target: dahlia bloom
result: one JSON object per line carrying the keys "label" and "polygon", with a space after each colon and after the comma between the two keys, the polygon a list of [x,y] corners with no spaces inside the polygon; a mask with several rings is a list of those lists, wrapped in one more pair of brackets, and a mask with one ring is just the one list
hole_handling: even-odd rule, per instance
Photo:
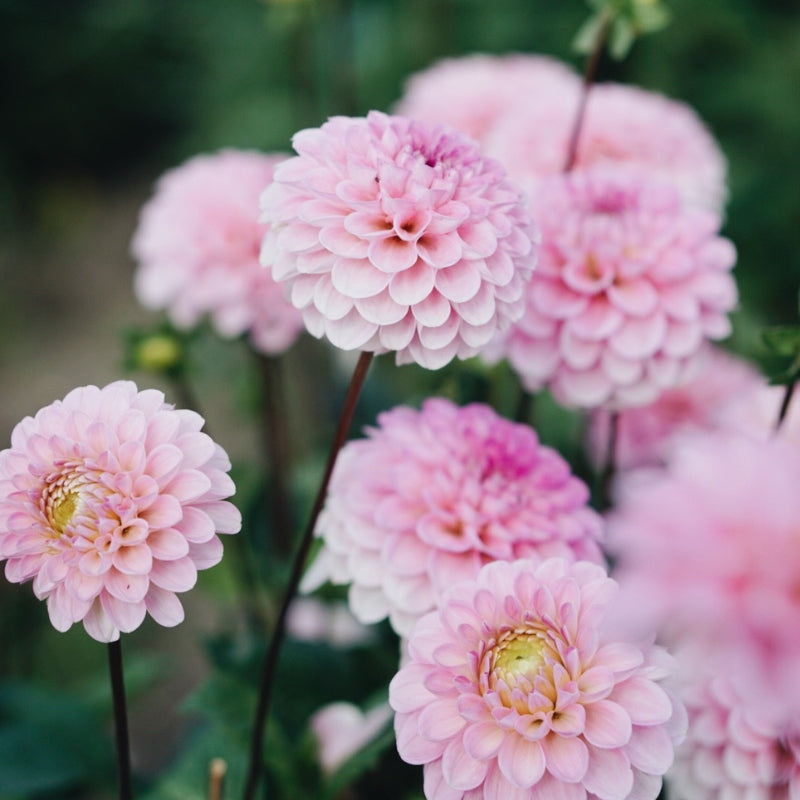
{"label": "dahlia bloom", "polygon": [[361,622],[375,622],[388,616],[395,631],[405,636],[419,617],[436,606],[438,595],[456,581],[472,577],[490,560],[557,556],[603,562],[598,544],[601,534],[601,518],[588,506],[589,492],[557,452],[540,444],[534,429],[501,418],[489,407],[477,403],[461,408],[440,397],[427,400],[420,411],[401,406],[378,416],[379,427],[367,431],[369,438],[347,442],[334,470],[326,503],[318,523],[317,534],[325,539],[323,547],[304,584],[307,589],[326,580],[349,585],[350,607]]}
{"label": "dahlia bloom", "polygon": [[216,331],[226,338],[248,333],[255,348],[267,354],[278,354],[290,346],[303,328],[301,316],[285,298],[283,290],[261,266],[258,258],[265,227],[259,223],[258,203],[261,192],[270,183],[275,166],[288,156],[227,149],[217,154],[197,156],[160,177],[154,196],[142,209],[131,249],[138,263],[134,288],[141,303],[151,309],[166,309],[174,325],[187,330],[208,314]]}
{"label": "dahlia bloom", "polygon": [[550,559],[543,561],[494,562],[484,567],[474,580],[459,583],[444,595],[440,610],[422,617],[408,640],[409,659],[390,683],[390,704],[394,708],[398,753],[407,763],[424,764],[424,789],[427,800],[534,800],[541,798],[621,800],[654,800],[673,758],[673,748],[683,733],[685,711],[659,684],[673,670],[666,652],[650,645],[644,648],[608,637],[603,629],[616,585],[599,565]]}
{"label": "dahlia bloom", "polygon": [[[746,400],[751,405],[766,385],[758,370],[747,361],[715,347],[708,347],[701,361],[697,363],[697,374],[683,385],[667,389],[651,404],[618,412],[615,452],[615,464],[618,469],[628,469],[665,463],[675,437],[686,433],[719,430],[740,430],[739,422],[744,415],[737,410]],[[599,466],[605,456],[610,430],[610,412],[603,408],[592,412],[588,446],[593,463]],[[771,414],[771,423],[774,424],[778,409],[777,404]],[[747,427],[754,428],[753,419]],[[754,418],[756,413],[750,412],[749,417]]]}
{"label": "dahlia bloom", "polygon": [[543,237],[538,268],[526,291],[527,312],[502,339],[494,342],[494,355],[505,354],[527,388],[537,390],[547,383],[559,401],[570,406],[619,408],[650,403],[663,391],[689,378],[706,339],[722,339],[731,331],[727,315],[737,300],[736,286],[730,272],[736,258],[732,243],[718,236],[719,217],[711,212],[684,209],[676,192],[669,185],[642,180],[630,173],[579,172],[551,178],[538,194],[534,206]]}
{"label": "dahlia bloom", "polygon": [[[411,76],[406,83],[403,95],[394,108],[395,113],[429,124],[446,124],[460,130],[483,144],[493,129],[505,115],[517,115],[522,98],[525,106],[534,104],[538,107],[562,107],[575,113],[580,95],[580,77],[567,65],[547,56],[520,54],[500,55],[472,54],[463,57],[443,59],[424,70]],[[523,163],[529,163],[530,155]]]}
{"label": "dahlia bloom", "polygon": [[317,743],[319,761],[325,773],[333,774],[354,755],[379,735],[384,728],[388,728],[392,715],[392,711],[388,704],[384,703],[364,712],[356,705],[346,702],[335,702],[320,708],[311,718],[310,725]]}
{"label": "dahlia bloom", "polygon": [[46,600],[51,623],[61,632],[80,620],[91,637],[107,643],[140,626],[147,612],[161,625],[174,626],[183,620],[183,608],[175,593],[192,589],[199,571],[220,562],[223,547],[216,533],[237,533],[241,522],[238,510],[225,499],[234,493],[227,454],[201,430],[203,419],[193,411],[172,409],[159,390],[138,391],[133,382],[119,381],[102,388],[91,386],[74,389],[63,399],[22,420],[12,432],[11,447],[0,452],[0,559],[6,560],[5,573],[10,582],[32,581],[36,597]]}
{"label": "dahlia bloom", "polygon": [[300,131],[292,141],[299,155],[280,165],[262,198],[263,218],[269,225],[262,251],[262,262],[270,267],[276,280],[287,283],[291,303],[301,310],[307,329],[316,337],[326,336],[336,347],[379,352],[396,351],[398,363],[416,362],[428,368],[438,368],[456,357],[472,357],[493,335],[523,313],[523,288],[534,266],[536,231],[522,204],[520,191],[507,180],[499,163],[482,157],[473,142],[454,130],[428,127],[408,119],[372,112],[365,118],[334,117],[318,129]]}
{"label": "dahlia bloom", "polygon": [[703,681],[695,681],[680,693],[689,713],[687,739],[677,750],[674,764],[667,776],[670,792],[682,800],[726,800],[730,798],[757,798],[767,800],[791,800],[800,796],[800,716],[789,719],[772,716],[750,701],[749,692],[737,689],[734,681],[722,675]]}
{"label": "dahlia bloom", "polygon": [[[677,189],[684,203],[718,212],[723,208],[727,194],[727,164],[718,144],[694,110],[684,103],[638,87],[612,83],[594,85],[589,93],[573,170],[580,171],[606,166],[629,171],[670,183]],[[557,91],[543,92],[531,102],[518,103],[498,119],[483,139],[484,151],[506,164],[514,166],[512,177],[533,193],[543,179],[563,170],[581,91],[579,85],[570,86],[561,79]]]}
{"label": "dahlia bloom", "polygon": [[659,626],[667,643],[679,644],[719,674],[730,673],[734,665],[748,687],[748,697],[768,708],[792,709],[800,714],[800,684],[797,679],[797,665],[800,661],[800,616],[798,526],[800,511],[797,477],[800,472],[800,450],[795,443],[779,437],[762,442],[746,436],[718,432],[683,437],[673,450],[667,467],[653,475],[643,471],[626,473],[618,480],[616,509],[608,518],[610,548],[617,559],[617,577],[627,597],[626,612],[629,625],[642,625],[649,630]]}

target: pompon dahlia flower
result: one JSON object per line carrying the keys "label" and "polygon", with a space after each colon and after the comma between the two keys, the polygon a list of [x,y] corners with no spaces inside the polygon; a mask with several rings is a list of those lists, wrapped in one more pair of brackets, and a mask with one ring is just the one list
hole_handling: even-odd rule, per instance
{"label": "pompon dahlia flower", "polygon": [[731,272],[735,259],[734,246],[718,234],[720,218],[711,212],[685,209],[673,188],[625,173],[617,174],[603,170],[552,177],[537,195],[534,208],[543,236],[538,268],[526,290],[526,314],[493,346],[493,357],[505,354],[527,388],[535,391],[548,384],[559,401],[568,406],[620,408],[651,403],[664,390],[687,380],[706,340],[724,338],[730,331],[729,313],[738,298]]}
{"label": "pompon dahlia flower", "polygon": [[329,579],[335,583],[349,583],[350,608],[362,622],[375,622],[387,616],[399,635],[406,635],[418,617],[436,607],[437,597],[454,582],[473,577],[488,560],[559,556],[603,562],[598,542],[602,532],[600,516],[588,506],[589,492],[584,483],[571,474],[568,464],[554,450],[541,445],[533,428],[500,418],[490,407],[476,403],[462,408],[442,398],[427,399],[420,411],[401,406],[378,416],[379,427],[368,430],[368,438],[347,443],[340,454],[317,530],[325,544],[305,581],[306,589]]}
{"label": "pompon dahlia flower", "polygon": [[732,800],[736,798],[751,798],[755,800],[793,800],[800,795],[800,717],[782,718],[768,714],[757,703],[753,703],[748,691],[739,690],[727,676],[720,675],[709,680],[693,682],[679,694],[686,704],[689,717],[687,738],[677,750],[674,764],[667,776],[670,793],[681,800]]}
{"label": "pompon dahlia flower", "polygon": [[[716,141],[696,112],[684,103],[636,86],[606,83],[593,85],[589,94],[579,139],[573,171],[605,167],[633,172],[670,183],[676,188],[685,204],[720,212],[727,196],[727,162]],[[533,194],[544,178],[564,170],[581,91],[578,82],[570,86],[559,80],[558,92],[543,91],[529,102],[517,104],[498,119],[482,141],[486,152],[506,164],[515,165],[511,175]]]}
{"label": "pompon dahlia flower", "polygon": [[[428,124],[446,124],[458,129],[482,143],[504,116],[518,114],[520,105],[541,107],[555,105],[575,112],[580,94],[581,80],[572,68],[548,56],[521,54],[500,55],[473,54],[462,57],[443,59],[408,78],[403,95],[395,107],[395,112]],[[529,163],[529,154],[523,163]]]}
{"label": "pompon dahlia flower", "polygon": [[541,798],[620,800],[654,800],[673,758],[673,748],[684,732],[686,712],[659,684],[673,671],[667,652],[652,646],[644,648],[606,636],[603,628],[616,585],[597,564],[550,559],[543,562],[494,562],[484,567],[474,580],[460,583],[444,594],[440,610],[422,617],[409,638],[407,661],[390,683],[390,704],[394,708],[398,753],[406,762],[424,765],[424,789],[427,800],[537,800]]}
{"label": "pompon dahlia flower", "polygon": [[740,434],[720,433],[686,435],[673,450],[665,470],[624,473],[617,482],[615,510],[608,516],[609,548],[616,558],[616,576],[622,588],[627,625],[660,630],[665,642],[685,648],[714,674],[738,673],[746,683],[748,698],[764,707],[800,713],[800,684],[796,667],[800,661],[800,549],[798,545],[800,503],[796,477],[800,474],[800,450],[796,444],[779,437],[763,442]]}
{"label": "pompon dahlia flower", "polygon": [[439,368],[456,356],[463,358],[476,354],[494,334],[523,313],[523,288],[534,266],[536,231],[522,203],[520,190],[507,180],[498,162],[482,157],[473,141],[452,129],[430,128],[405,118],[372,112],[365,118],[334,117],[320,128],[301,131],[292,140],[298,155],[276,168],[273,184],[262,195],[263,220],[269,224],[262,252],[262,263],[271,267],[275,280],[287,283],[291,303],[301,310],[307,329],[316,337],[326,336],[336,347],[378,352],[396,351],[398,363],[416,362],[428,368]]}
{"label": "pompon dahlia flower", "polygon": [[199,570],[214,566],[222,557],[222,545],[216,533],[237,533],[241,522],[238,510],[225,499],[234,493],[227,454],[201,430],[203,419],[193,411],[172,409],[159,390],[138,391],[133,382],[119,381],[100,388],[91,385],[73,390],[63,399],[22,420],[12,432],[11,447],[0,452],[0,560],[6,560],[5,575],[13,583],[33,580],[33,591],[39,599],[46,599],[51,622],[60,632],[81,621],[89,635],[105,643],[137,628],[148,612],[160,625],[173,626],[183,621],[183,608],[176,594],[193,588]]}
{"label": "pompon dahlia flower", "polygon": [[[696,366],[696,374],[684,384],[666,390],[651,404],[618,412],[615,452],[616,469],[627,469],[664,464],[676,436],[692,432],[741,429],[744,415],[737,410],[744,404],[753,405],[767,384],[752,363],[710,345]],[[588,447],[593,464],[600,466],[607,452],[611,413],[603,408],[592,413],[589,434]],[[766,432],[776,419],[778,405],[770,413],[770,425],[763,426]],[[752,419],[747,428],[756,427]],[[755,418],[753,411],[749,416]]]}
{"label": "pompon dahlia flower", "polygon": [[258,262],[264,227],[259,221],[258,198],[271,179],[275,166],[289,156],[281,154],[265,154],[249,151],[225,150],[217,154],[197,156],[161,176],[154,195],[143,207],[131,247],[138,266],[135,276],[136,297],[149,309],[165,309],[176,327],[188,330],[208,314],[216,331],[227,338],[247,333],[256,350],[273,355],[288,349],[303,328],[301,316],[285,298],[283,289]]}

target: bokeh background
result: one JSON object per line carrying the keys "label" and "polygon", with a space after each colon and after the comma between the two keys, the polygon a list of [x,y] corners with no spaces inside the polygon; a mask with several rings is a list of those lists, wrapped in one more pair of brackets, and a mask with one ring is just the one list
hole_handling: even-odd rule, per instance
{"label": "bokeh background", "polygon": [[[171,391],[168,382],[126,368],[123,332],[159,324],[160,317],[139,308],[132,293],[129,245],[139,210],[160,173],[198,153],[233,147],[288,152],[293,131],[320,124],[330,115],[391,108],[408,76],[441,58],[475,52],[532,52],[552,54],[581,67],[569,44],[589,11],[581,0],[0,0],[0,444],[3,448],[16,421],[77,386],[127,377]],[[736,273],[742,298],[730,347],[765,366],[770,366],[759,337],[762,326],[796,322],[800,264],[800,5],[794,0],[669,0],[674,19],[666,30],[637,42],[625,62],[602,61],[600,78],[636,83],[689,102],[709,124],[730,161],[730,194],[725,231],[740,251]],[[104,650],[78,630],[55,635],[28,588],[0,584],[0,798],[103,797],[103,783],[113,781],[113,767],[103,746],[77,756],[62,743],[82,741],[95,720],[107,719]],[[147,625],[127,639],[135,655],[128,661],[135,762],[145,780],[168,770],[194,722],[180,703],[207,674],[208,638],[240,624],[234,577],[221,568],[218,575],[203,575],[185,626],[168,633]],[[201,332],[190,373],[210,428],[238,464],[259,460],[259,438],[241,421],[258,401],[239,343],[220,344]],[[338,390],[307,395],[305,382],[338,377],[322,342],[302,341],[288,359],[300,419],[292,422],[299,448],[299,484],[317,474],[317,447],[329,430]],[[399,385],[407,397],[427,392],[429,377],[409,367],[370,389],[360,416],[370,422]]]}

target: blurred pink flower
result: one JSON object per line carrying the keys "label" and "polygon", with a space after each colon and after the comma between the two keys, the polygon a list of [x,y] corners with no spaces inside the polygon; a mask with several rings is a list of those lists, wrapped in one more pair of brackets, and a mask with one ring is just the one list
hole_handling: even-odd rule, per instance
{"label": "blurred pink flower", "polygon": [[345,602],[339,601],[328,603],[316,598],[308,597],[299,597],[294,599],[289,609],[286,626],[290,636],[301,641],[326,643],[338,647],[352,647],[366,644],[374,639],[374,629],[366,626],[355,619]]}
{"label": "blurred pink flower", "polygon": [[559,556],[602,562],[598,541],[601,535],[600,517],[587,505],[590,492],[555,451],[540,444],[534,429],[502,419],[488,406],[474,404],[461,408],[443,398],[428,399],[420,411],[401,406],[378,416],[379,427],[368,430],[368,438],[347,443],[341,452],[317,529],[325,544],[305,581],[306,589],[328,579],[336,583],[350,583],[349,598],[352,611],[362,622],[376,622],[388,615],[396,632],[407,635],[416,619],[436,606],[437,596],[456,581],[474,576],[488,560]]}
{"label": "blurred pink flower", "polygon": [[135,275],[135,290],[140,301],[150,309],[167,309],[170,319],[178,328],[190,328],[208,314],[217,332],[228,338],[248,333],[254,346],[263,353],[276,354],[290,347],[303,327],[301,315],[285,298],[283,289],[259,263],[259,251],[265,228],[259,221],[259,197],[272,178],[274,167],[289,156],[281,154],[265,155],[258,152],[226,150],[214,155],[197,156],[162,175],[154,195],[143,208],[131,248],[139,266]]}
{"label": "blurred pink flower", "polygon": [[686,435],[674,446],[666,469],[623,473],[617,485],[617,508],[608,517],[610,547],[617,560],[617,577],[622,587],[628,624],[649,630],[659,626],[666,642],[684,647],[718,674],[738,674],[748,687],[748,698],[769,707],[800,711],[800,683],[797,678],[797,666],[800,661],[800,549],[798,545],[800,450],[794,443],[778,437],[762,442],[744,435],[721,433]]}
{"label": "blurred pink flower", "polygon": [[[657,178],[674,185],[687,205],[720,211],[725,204],[727,163],[717,143],[695,111],[686,104],[635,86],[608,83],[594,85],[590,91],[573,171],[606,166],[634,171],[646,178]],[[509,166],[510,172],[528,191],[535,192],[543,179],[563,171],[579,98],[579,85],[571,86],[559,79],[557,91],[542,91],[528,102],[516,104],[498,118],[482,141],[486,152]]]}
{"label": "blurred pink flower", "polygon": [[147,612],[161,625],[174,626],[183,620],[183,608],[175,593],[193,588],[198,570],[214,566],[222,557],[222,545],[216,533],[237,533],[241,523],[239,511],[225,499],[234,493],[226,453],[200,430],[204,420],[193,411],[172,409],[158,390],[137,391],[134,383],[119,381],[104,387],[84,386],[21,421],[12,432],[11,447],[0,452],[0,559],[6,559],[5,574],[12,583],[33,579],[33,591],[39,599],[46,599],[52,625],[61,632],[80,620],[91,637],[107,643],[140,626]]}
{"label": "blurred pink flower", "polygon": [[560,558],[541,561],[494,562],[484,567],[474,580],[461,582],[444,595],[440,609],[420,619],[408,642],[409,659],[390,683],[390,704],[394,708],[398,752],[407,763],[424,764],[424,795],[430,800],[528,800],[554,797],[572,800],[588,798],[654,800],[673,758],[673,746],[684,734],[685,712],[659,684],[673,669],[666,651],[608,638],[603,629],[616,585],[601,567],[581,561],[571,565]]}
{"label": "blurred pink flower", "polygon": [[317,741],[320,764],[325,772],[329,774],[334,773],[354,755],[379,735],[383,729],[387,728],[392,717],[392,709],[385,703],[364,712],[356,705],[346,702],[336,702],[320,708],[312,717],[310,724]]}
{"label": "blurred pink flower", "polygon": [[548,384],[559,401],[570,406],[621,408],[653,402],[661,392],[687,379],[706,339],[722,339],[731,331],[727,315],[737,300],[736,286],[730,272],[736,258],[732,243],[718,236],[719,217],[711,212],[685,209],[669,185],[642,180],[629,173],[616,174],[605,170],[552,177],[538,194],[534,207],[543,235],[539,266],[526,291],[526,314],[490,350],[494,356],[505,355],[531,391]]}
{"label": "blurred pink flower", "polygon": [[[473,54],[462,57],[444,59],[409,77],[402,97],[395,106],[395,112],[431,125],[442,123],[458,129],[482,143],[505,115],[516,116],[521,106],[547,107],[555,105],[576,113],[580,94],[580,78],[571,68],[551,57],[525,54],[496,55]],[[565,139],[559,143],[559,157],[564,160]],[[530,163],[531,155],[527,153],[523,164]]]}
{"label": "blurred pink flower", "polygon": [[292,303],[302,311],[307,329],[316,337],[326,336],[336,347],[381,352],[396,351],[398,363],[416,362],[431,369],[442,366],[455,357],[473,356],[496,333],[522,314],[524,285],[534,266],[536,231],[522,204],[520,191],[508,181],[498,163],[481,156],[473,142],[453,129],[429,128],[404,118],[372,112],[365,118],[334,117],[320,128],[298,132],[292,141],[299,155],[276,168],[274,181],[262,197],[263,218],[269,225],[262,252],[262,262],[271,267],[275,280],[288,282]]}
{"label": "blurred pink flower", "polygon": [[670,793],[684,800],[727,800],[731,798],[749,798],[769,800],[792,800],[800,795],[800,717],[779,719],[766,713],[757,703],[753,703],[749,691],[739,691],[727,676],[719,675],[710,680],[696,681],[680,694],[686,703],[689,719],[687,739],[677,750],[675,763],[667,776]]}
{"label": "blurred pink flower", "polygon": [[[667,389],[651,404],[618,412],[615,458],[616,469],[626,469],[665,463],[671,446],[676,436],[689,432],[720,429],[737,430],[743,415],[737,410],[747,397],[751,405],[766,385],[764,379],[753,365],[743,359],[715,347],[708,347],[702,359],[696,366],[697,374],[681,386]],[[592,414],[588,445],[593,464],[600,466],[605,457],[608,441],[611,413],[604,409],[599,409]],[[771,424],[776,420],[777,405],[772,413]],[[752,419],[757,415],[752,411],[748,416]]]}

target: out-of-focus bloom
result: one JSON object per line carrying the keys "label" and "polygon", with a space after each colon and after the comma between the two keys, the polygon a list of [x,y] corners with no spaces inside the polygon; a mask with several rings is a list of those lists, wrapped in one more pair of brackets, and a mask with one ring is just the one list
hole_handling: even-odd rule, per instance
{"label": "out-of-focus bloom", "polygon": [[392,711],[388,704],[384,703],[364,712],[357,706],[347,702],[336,702],[323,707],[312,716],[310,724],[318,744],[318,754],[321,766],[326,773],[332,774],[387,727],[392,717]]}
{"label": "out-of-focus bloom", "polygon": [[307,329],[316,337],[326,336],[337,347],[379,352],[396,351],[398,363],[416,362],[431,369],[477,353],[495,333],[523,314],[523,288],[534,266],[536,233],[517,190],[497,162],[483,157],[470,139],[452,129],[434,128],[403,118],[372,112],[365,118],[334,117],[320,128],[301,131],[292,140],[298,155],[279,166],[262,198],[263,218],[269,225],[262,252],[262,262],[271,268],[275,278],[288,284],[292,303],[301,310]]}
{"label": "out-of-focus bloom", "polygon": [[[551,57],[525,54],[500,55],[474,54],[462,57],[445,59],[414,75],[408,80],[402,97],[395,107],[396,113],[430,124],[442,123],[457,128],[482,143],[505,115],[516,116],[520,108],[534,105],[538,108],[555,106],[576,113],[580,96],[580,78],[571,68]],[[559,152],[552,155],[554,161],[564,160],[566,136],[558,145]],[[526,153],[522,164],[530,164],[531,155]],[[548,131],[538,131],[547,137]]]}
{"label": "out-of-focus bloom", "polygon": [[216,533],[237,533],[241,523],[239,512],[227,499],[235,490],[227,471],[231,468],[225,452],[200,430],[204,422],[198,414],[167,405],[160,390],[138,391],[134,383],[119,381],[104,387],[84,386],[21,421],[12,432],[11,447],[0,452],[0,559],[6,559],[5,575],[12,582],[32,581],[37,598],[46,599],[51,622],[61,632],[80,620],[90,635],[100,641],[111,641],[139,626],[148,612],[160,625],[173,626],[183,621],[183,609],[176,594],[193,588],[198,570],[214,566],[222,557],[222,544]]}
{"label": "out-of-focus bloom", "polygon": [[[706,355],[697,365],[697,374],[683,385],[665,390],[656,401],[646,406],[618,411],[615,451],[615,464],[618,470],[665,463],[674,438],[687,432],[710,431],[718,429],[739,430],[738,422],[745,415],[737,410],[745,401],[751,406],[766,386],[765,381],[756,368],[746,361],[717,348],[709,347]],[[588,445],[593,462],[599,466],[605,457],[610,429],[610,412],[601,408],[592,414]],[[752,418],[748,427],[752,429],[756,415],[754,411],[748,415]],[[778,407],[772,411],[771,420],[773,425]]]}
{"label": "out-of-focus bloom", "polygon": [[548,384],[559,401],[570,406],[619,408],[650,403],[663,391],[688,378],[706,340],[724,338],[731,329],[726,313],[734,307],[738,295],[730,271],[736,258],[733,244],[717,235],[720,218],[711,212],[684,209],[675,190],[665,184],[642,180],[632,174],[597,171],[552,177],[538,194],[534,207],[543,237],[538,270],[528,285],[525,314],[494,347],[508,359],[531,391]]}
{"label": "out-of-focus bloom", "polygon": [[604,627],[616,585],[601,567],[581,561],[571,565],[560,558],[543,561],[495,562],[484,567],[475,580],[462,582],[446,593],[440,610],[421,618],[408,640],[408,659],[390,684],[390,704],[394,708],[398,753],[408,763],[424,764],[424,791],[428,800],[528,800],[553,797],[575,800],[588,798],[654,800],[673,758],[673,747],[685,731],[685,711],[659,683],[671,673],[672,663],[665,651],[607,637]]}
{"label": "out-of-focus bloom", "polygon": [[800,710],[800,684],[797,679],[797,665],[800,661],[800,581],[800,549],[798,543],[800,451],[795,444],[779,437],[764,441],[728,433],[686,435],[673,449],[667,468],[653,473],[633,471],[622,475],[617,487],[617,508],[608,518],[610,546],[617,559],[617,577],[624,590],[626,614],[631,625],[641,624],[647,631],[658,626],[667,642],[682,645],[715,672],[726,675],[735,669],[748,686],[748,699],[761,703],[763,707]]}
{"label": "out-of-focus bloom", "polygon": [[152,199],[143,207],[131,247],[138,264],[135,280],[136,295],[146,307],[166,310],[176,327],[188,330],[209,314],[216,331],[227,338],[247,333],[257,350],[274,355],[290,346],[303,328],[301,315],[285,298],[282,288],[259,263],[259,251],[265,228],[259,221],[259,197],[272,178],[274,167],[288,156],[227,149],[217,154],[198,156],[162,175]]}
{"label": "out-of-focus bloom", "polygon": [[366,643],[374,638],[374,629],[368,627],[356,620],[345,602],[326,603],[316,598],[306,597],[299,597],[294,599],[289,609],[287,620],[287,631],[293,637],[299,640],[313,642],[322,642],[341,647],[351,647]]}
{"label": "out-of-focus bloom", "polygon": [[442,398],[427,399],[420,411],[401,406],[378,416],[379,427],[368,431],[368,438],[346,443],[334,471],[327,500],[316,530],[326,543],[306,580],[306,588],[327,578],[336,583],[350,583],[349,598],[353,613],[364,622],[375,622],[387,616],[398,634],[407,635],[416,619],[436,606],[437,596],[456,581],[473,577],[482,565],[491,560],[558,556],[602,562],[598,543],[601,533],[601,519],[587,504],[589,494],[585,484],[571,474],[568,464],[553,450],[540,444],[534,429],[502,419],[488,406],[474,404],[461,408]]}
{"label": "out-of-focus bloom", "polygon": [[[726,161],[717,143],[695,111],[686,104],[638,87],[609,83],[594,85],[589,94],[573,169],[577,171],[606,166],[619,170],[631,170],[645,177],[662,179],[675,187],[686,204],[720,212],[726,200]],[[511,175],[533,193],[543,179],[564,169],[575,117],[580,88],[562,85],[557,92],[543,92],[528,102],[517,103],[510,112],[500,116],[483,140],[486,153],[513,167]]]}
{"label": "out-of-focus bloom", "polygon": [[681,693],[689,714],[688,734],[684,743],[677,749],[675,762],[667,777],[670,793],[681,800],[728,800],[734,798],[756,798],[766,800],[789,800],[800,796],[800,718],[782,719],[765,712],[757,703],[753,703],[748,691],[737,690],[733,681],[723,674],[712,679],[694,682]]}

